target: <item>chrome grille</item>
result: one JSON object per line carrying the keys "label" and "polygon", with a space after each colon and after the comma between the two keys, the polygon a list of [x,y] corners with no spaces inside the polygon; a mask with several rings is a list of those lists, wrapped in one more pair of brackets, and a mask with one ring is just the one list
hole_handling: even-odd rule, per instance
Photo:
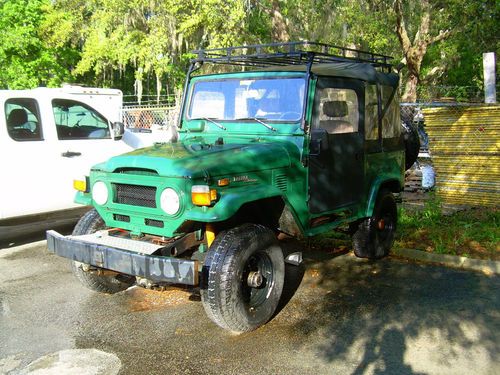
{"label": "chrome grille", "polygon": [[156,187],[144,186],[125,184],[115,184],[114,185],[116,193],[115,198],[115,203],[125,204],[127,205],[145,207],[156,208]]}

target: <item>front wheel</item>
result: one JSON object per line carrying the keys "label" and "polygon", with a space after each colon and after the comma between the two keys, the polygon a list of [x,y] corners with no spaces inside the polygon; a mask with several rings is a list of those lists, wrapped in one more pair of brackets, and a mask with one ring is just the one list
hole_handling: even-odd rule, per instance
{"label": "front wheel", "polygon": [[201,293],[203,305],[207,314],[211,320],[221,327],[235,333],[240,333],[254,330],[269,321],[275,312],[279,302],[283,288],[285,267],[282,251],[273,232],[264,226],[253,224],[245,224],[219,234],[210,248],[204,263],[204,278]]}
{"label": "front wheel", "polygon": [[[83,263],[72,261],[72,270],[74,274],[81,283],[88,288],[94,291],[103,293],[112,294],[125,290],[134,284],[135,278],[131,276],[119,274],[101,275],[89,265]],[[103,220],[96,210],[92,209],[85,214],[78,222],[73,231],[73,235],[78,235],[91,234],[105,228],[105,224]]]}
{"label": "front wheel", "polygon": [[373,259],[378,259],[388,255],[393,243],[397,224],[397,206],[393,194],[387,190],[381,190],[376,201],[374,212],[372,217],[362,220],[358,225],[352,237],[354,252],[357,257]]}

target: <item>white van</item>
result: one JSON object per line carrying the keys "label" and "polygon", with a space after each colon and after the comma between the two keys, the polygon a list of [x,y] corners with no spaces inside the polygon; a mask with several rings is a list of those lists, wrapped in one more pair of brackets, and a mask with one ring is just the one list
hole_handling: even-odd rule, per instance
{"label": "white van", "polygon": [[17,225],[18,230],[27,230],[18,223],[25,224],[34,220],[47,220],[47,213],[54,213],[53,217],[64,210],[62,217],[67,217],[70,209],[82,207],[73,203],[75,193],[71,180],[88,174],[90,167],[114,155],[130,151],[133,147],[122,141],[123,127],[121,123],[122,91],[113,89],[101,89],[76,86],[65,86],[61,88],[38,88],[30,90],[0,90],[0,239],[13,234],[13,226]]}

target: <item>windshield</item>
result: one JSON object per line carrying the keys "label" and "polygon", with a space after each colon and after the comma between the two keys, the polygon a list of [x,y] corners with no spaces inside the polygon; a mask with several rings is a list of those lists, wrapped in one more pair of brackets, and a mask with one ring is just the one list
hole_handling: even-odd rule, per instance
{"label": "windshield", "polygon": [[266,79],[229,79],[197,82],[194,86],[189,107],[187,113],[189,119],[209,118],[215,120],[247,120],[258,119],[266,121],[273,121],[290,122],[300,120],[302,116],[305,82],[305,78],[270,78]]}

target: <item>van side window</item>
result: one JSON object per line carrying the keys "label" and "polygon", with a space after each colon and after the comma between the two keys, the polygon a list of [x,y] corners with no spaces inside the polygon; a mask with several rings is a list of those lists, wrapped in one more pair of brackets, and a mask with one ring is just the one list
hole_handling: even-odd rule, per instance
{"label": "van side window", "polygon": [[358,99],[355,91],[351,89],[337,88],[324,88],[320,91],[319,114],[319,127],[326,130],[330,134],[353,133],[358,131],[359,116]]}
{"label": "van side window", "polygon": [[110,139],[110,134],[108,121],[99,113],[87,105],[83,103],[72,100],[62,99],[54,99],[52,102],[53,112],[58,135],[58,139],[63,140],[86,139]]}
{"label": "van side window", "polygon": [[41,124],[38,104],[35,99],[23,98],[12,98],[5,101],[5,110],[7,130],[10,137],[16,141],[39,141],[43,139],[42,136]]}
{"label": "van side window", "polygon": [[378,140],[378,109],[377,86],[375,85],[367,85],[365,92],[365,140]]}

